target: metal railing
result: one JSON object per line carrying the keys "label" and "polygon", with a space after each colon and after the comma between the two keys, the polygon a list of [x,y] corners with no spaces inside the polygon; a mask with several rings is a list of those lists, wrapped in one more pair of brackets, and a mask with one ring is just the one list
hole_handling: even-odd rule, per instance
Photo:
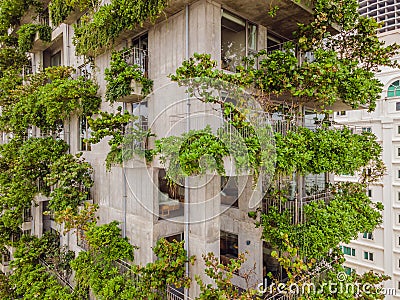
{"label": "metal railing", "polygon": [[[329,262],[325,260],[322,260],[315,265],[307,274],[299,280],[295,282],[298,287],[300,287],[303,285],[307,288],[309,287],[304,284],[311,283],[315,286],[322,282],[322,281],[326,276],[329,271],[333,270],[335,264],[338,262],[339,258],[336,258]],[[264,296],[263,300],[293,300],[301,298],[306,290],[304,289],[300,289],[300,293],[296,294],[289,291],[284,292],[280,291],[272,295],[270,294]]]}
{"label": "metal railing", "polygon": [[79,77],[83,77],[85,81],[92,80],[93,72],[93,68],[91,63],[86,63],[77,67],[76,72],[76,76]]}
{"label": "metal railing", "polygon": [[130,48],[123,52],[123,56],[125,61],[128,65],[134,66],[138,66],[140,68],[146,78],[148,75],[148,51],[143,49],[137,48],[133,47],[135,48]]}
{"label": "metal railing", "polygon": [[276,207],[280,213],[286,212],[290,212],[292,224],[301,224],[306,222],[306,217],[304,207],[312,202],[320,201],[324,201],[325,204],[329,204],[330,200],[335,196],[329,191],[327,191],[304,197],[296,197],[292,200],[282,201],[278,199],[272,198],[268,198],[264,199],[263,204],[263,211],[266,212],[272,207]]}
{"label": "metal railing", "polygon": [[67,279],[63,277],[52,269],[50,265],[44,260],[40,258],[39,257],[39,261],[42,266],[44,266],[49,273],[54,276],[61,285],[68,288],[71,292],[73,291],[73,287]]}

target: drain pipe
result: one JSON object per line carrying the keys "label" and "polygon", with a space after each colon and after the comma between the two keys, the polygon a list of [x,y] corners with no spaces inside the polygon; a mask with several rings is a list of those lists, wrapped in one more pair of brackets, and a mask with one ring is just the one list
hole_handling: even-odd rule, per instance
{"label": "drain pipe", "polygon": [[[189,250],[189,231],[190,227],[189,223],[189,219],[190,191],[190,179],[187,175],[185,178],[185,204],[184,219],[185,227],[184,231],[185,249],[188,257],[190,257]],[[186,17],[185,23],[186,31],[185,36],[186,34],[186,41],[185,58],[189,60],[189,4],[187,4],[185,10]],[[191,106],[189,93],[187,93],[187,127],[186,129],[189,133],[191,125],[190,122]],[[189,262],[186,262],[185,267],[186,275],[188,278],[190,274],[189,269]],[[185,287],[185,299],[189,299],[189,289]]]}
{"label": "drain pipe", "polygon": [[[123,220],[122,237],[124,238],[126,237],[127,221],[127,181],[126,170],[124,165],[124,161],[122,161],[122,168],[123,184],[122,188],[123,194]],[[126,104],[124,101],[123,106],[123,112],[127,111],[126,110]]]}

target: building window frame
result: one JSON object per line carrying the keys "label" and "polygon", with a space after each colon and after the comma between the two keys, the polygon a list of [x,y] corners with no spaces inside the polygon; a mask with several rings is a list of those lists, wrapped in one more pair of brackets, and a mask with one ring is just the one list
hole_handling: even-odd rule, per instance
{"label": "building window frame", "polygon": [[79,131],[79,139],[78,143],[79,147],[79,151],[90,151],[92,150],[92,146],[90,142],[85,142],[85,140],[89,139],[91,136],[91,130],[89,126],[87,118],[84,116],[80,117],[79,117],[78,123]]}
{"label": "building window frame", "polygon": [[343,254],[355,257],[356,255],[356,249],[351,247],[345,246],[340,246],[341,250],[342,250]]}
{"label": "building window frame", "polygon": [[373,233],[369,232],[364,232],[363,235],[363,239],[372,240],[374,240],[373,235]]}
{"label": "building window frame", "polygon": [[230,233],[230,232],[220,230],[220,259],[221,263],[225,265],[229,264],[231,258],[232,259],[237,259],[239,254],[239,238],[237,234]]}
{"label": "building window frame", "polygon": [[366,260],[373,262],[374,260],[374,253],[372,252],[367,251],[363,251],[363,259]]}
{"label": "building window frame", "polygon": [[[221,54],[221,69],[227,71],[236,72],[236,67],[241,65],[243,58],[257,53],[258,45],[258,32],[259,32],[257,24],[250,21],[249,20],[227,10],[223,9],[221,15],[221,48],[220,46]],[[245,46],[244,53],[244,57],[236,57],[235,53],[235,62],[238,61],[240,62],[236,65],[232,64],[232,59],[230,62],[226,53],[230,49],[224,49],[223,29],[230,30],[231,32],[235,32],[235,30],[222,23],[224,19],[228,22],[230,22],[235,25],[244,27],[245,36],[244,39]]]}
{"label": "building window frame", "polygon": [[[387,93],[387,97],[390,98],[395,97],[399,97],[400,95],[400,80],[396,80],[392,82],[388,88]],[[397,104],[396,105],[397,107]]]}

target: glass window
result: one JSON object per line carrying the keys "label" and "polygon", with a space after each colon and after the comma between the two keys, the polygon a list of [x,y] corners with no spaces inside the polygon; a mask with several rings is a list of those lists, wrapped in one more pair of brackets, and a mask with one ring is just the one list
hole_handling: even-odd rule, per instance
{"label": "glass window", "polygon": [[351,276],[351,274],[352,274],[354,270],[353,269],[348,267],[344,267],[346,275]]}
{"label": "glass window", "polygon": [[23,218],[24,222],[30,222],[32,219],[32,212],[31,207],[27,207],[29,208],[25,208],[23,214]]}
{"label": "glass window", "polygon": [[372,197],[372,191],[370,188],[368,191],[368,197]]}
{"label": "glass window", "polygon": [[60,51],[55,54],[51,56],[50,62],[50,66],[61,66],[61,51]]}
{"label": "glass window", "polygon": [[[393,97],[400,96],[400,81],[398,80],[397,80],[390,85],[388,89],[387,97]],[[397,109],[397,102],[396,104],[396,111]]]}
{"label": "glass window", "polygon": [[246,20],[225,11],[222,13],[221,27],[221,47],[222,69],[235,72],[237,67],[242,64],[242,59],[246,56],[254,55],[257,50],[257,26],[246,21]]}
{"label": "glass window", "polygon": [[335,114],[337,114],[337,116],[345,116],[346,115],[346,111],[339,111]]}
{"label": "glass window", "polygon": [[363,238],[366,239],[373,240],[373,234],[372,233],[364,232],[363,234]]}
{"label": "glass window", "polygon": [[355,256],[355,249],[350,247],[344,246],[343,246],[342,250],[345,255]]}
{"label": "glass window", "polygon": [[238,208],[238,197],[239,197],[237,177],[221,176],[221,202],[222,204]]}
{"label": "glass window", "polygon": [[374,260],[373,255],[373,253],[364,251],[364,259],[371,261],[372,261]]}
{"label": "glass window", "polygon": [[398,126],[398,134],[400,134],[400,126]]}
{"label": "glass window", "polygon": [[372,128],[370,127],[362,127],[362,132],[372,132]]}
{"label": "glass window", "polygon": [[234,259],[238,258],[238,252],[239,254],[238,245],[238,235],[222,231],[221,230],[220,237],[220,257],[221,263],[225,264],[229,264],[230,259]]}
{"label": "glass window", "polygon": [[80,151],[91,151],[91,143],[85,141],[91,137],[91,131],[88,124],[87,119],[85,116],[79,118],[80,133],[79,138],[79,143]]}
{"label": "glass window", "polygon": [[158,169],[158,177],[159,199],[159,219],[167,219],[179,217],[184,215],[184,210],[185,190],[184,185],[171,182],[168,182],[165,169]]}

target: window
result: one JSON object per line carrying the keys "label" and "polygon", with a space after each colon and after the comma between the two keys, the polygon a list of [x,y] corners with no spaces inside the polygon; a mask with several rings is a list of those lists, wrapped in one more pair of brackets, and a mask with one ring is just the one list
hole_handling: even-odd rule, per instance
{"label": "window", "polygon": [[221,47],[222,69],[235,72],[237,67],[242,64],[242,59],[245,57],[256,53],[257,47],[257,26],[249,23],[244,19],[224,11],[222,15],[221,26],[222,24],[221,33]]}
{"label": "window", "polygon": [[400,268],[400,258],[398,261],[398,268]]}
{"label": "window", "polygon": [[[400,81],[398,80],[394,82],[389,86],[387,94],[387,97],[395,97],[400,96]],[[400,110],[400,108],[398,109],[397,108],[397,102],[396,104],[396,110],[398,110]]]}
{"label": "window", "polygon": [[344,247],[340,247],[342,248],[342,252],[346,255],[355,256],[355,252],[356,252],[354,248],[349,247],[345,246],[342,246]]}
{"label": "window", "polygon": [[364,232],[363,234],[363,238],[366,239],[373,240],[373,234],[368,232]]}
{"label": "window", "polygon": [[184,215],[184,207],[183,203],[185,202],[185,189],[183,184],[176,183],[170,182],[166,179],[166,173],[165,169],[158,169],[158,178],[159,200],[159,219],[166,219],[179,217]]}
{"label": "window", "polygon": [[344,267],[345,271],[345,274],[349,276],[353,275],[352,274],[353,272],[354,274],[355,270],[349,267]]}
{"label": "window", "polygon": [[89,247],[87,240],[85,236],[85,231],[81,229],[77,229],[77,245],[83,249],[88,251]]}
{"label": "window", "polygon": [[346,115],[346,111],[338,111],[337,114],[337,116],[345,116]]}
{"label": "window", "polygon": [[362,132],[372,132],[372,128],[370,127],[362,127]]}
{"label": "window", "polygon": [[396,111],[400,111],[400,102],[396,102]]}
{"label": "window", "polygon": [[165,240],[166,240],[171,243],[175,241],[177,242],[181,242],[183,239],[183,233],[180,233],[178,234],[166,237],[165,236]]}
{"label": "window", "polygon": [[398,283],[398,288],[400,291],[400,280]]}
{"label": "window", "polygon": [[61,66],[61,51],[60,51],[55,54],[51,56],[50,61],[50,66]]}
{"label": "window", "polygon": [[397,175],[398,179],[400,179],[400,170],[398,170],[398,174]]}
{"label": "window", "polygon": [[398,199],[396,200],[400,201],[400,190],[398,193]]}
{"label": "window", "polygon": [[398,216],[398,223],[400,223],[400,213]]}
{"label": "window", "polygon": [[400,247],[400,237],[398,237],[398,244]]}
{"label": "window", "polygon": [[82,77],[86,80],[91,80],[92,78],[92,74],[93,72],[92,63],[90,62],[83,64],[79,66],[78,65],[77,71],[77,75]]}
{"label": "window", "polygon": [[221,230],[220,237],[220,257],[221,263],[225,264],[225,265],[229,263],[230,259],[234,258],[232,259],[238,258],[239,249],[238,248],[238,235],[222,231]]}
{"label": "window", "polygon": [[370,197],[371,199],[372,195],[372,190],[370,189],[368,189],[368,197]]}
{"label": "window", "polygon": [[84,116],[79,118],[79,143],[80,151],[91,151],[91,143],[84,141],[91,137],[91,133],[86,117],[85,118]]}
{"label": "window", "polygon": [[221,202],[222,204],[238,208],[238,197],[239,197],[237,177],[235,177],[221,176]]}
{"label": "window", "polygon": [[364,251],[364,259],[371,261],[372,261],[374,260],[373,255],[373,253],[372,252],[368,252]]}
{"label": "window", "polygon": [[398,126],[398,132],[396,133],[400,134],[400,126]]}
{"label": "window", "polygon": [[25,208],[23,214],[23,218],[24,222],[30,222],[32,219],[32,214],[31,207],[27,207],[29,208]]}

